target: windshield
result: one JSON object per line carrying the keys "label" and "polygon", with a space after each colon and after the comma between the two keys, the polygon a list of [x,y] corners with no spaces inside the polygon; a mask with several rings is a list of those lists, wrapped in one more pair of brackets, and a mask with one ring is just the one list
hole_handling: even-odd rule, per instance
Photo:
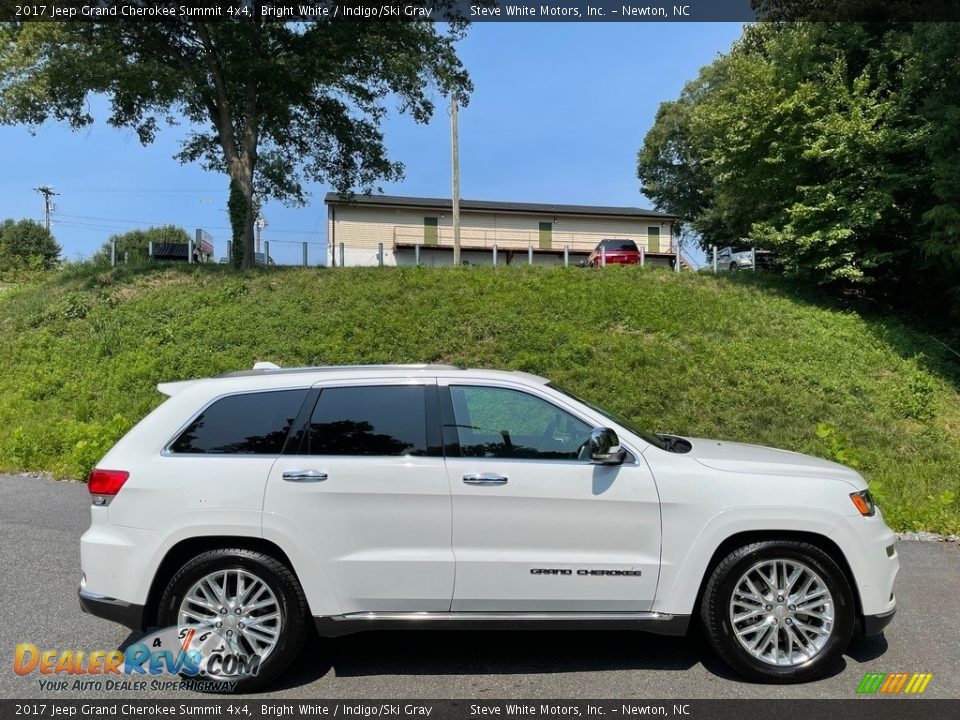
{"label": "windshield", "polygon": [[553,383],[548,383],[549,387],[588,407],[626,429],[630,432],[638,436],[650,444],[660,449],[664,450],[668,449],[668,443],[656,435],[637,427],[627,419],[617,414],[599,407],[589,402],[569,391]]}
{"label": "windshield", "polygon": [[608,239],[602,241],[601,245],[610,250],[637,251],[638,249],[634,241],[628,240],[620,240]]}

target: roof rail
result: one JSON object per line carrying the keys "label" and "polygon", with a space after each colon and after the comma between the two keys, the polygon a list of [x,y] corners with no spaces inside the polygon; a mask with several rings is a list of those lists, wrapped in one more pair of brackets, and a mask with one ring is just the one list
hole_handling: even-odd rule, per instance
{"label": "roof rail", "polygon": [[445,364],[384,364],[325,366],[309,366],[282,368],[273,363],[257,362],[253,369],[227,372],[216,377],[221,378],[229,378],[265,375],[324,372],[332,372],[344,370],[426,370],[430,369],[445,370],[463,370],[464,368],[460,366]]}

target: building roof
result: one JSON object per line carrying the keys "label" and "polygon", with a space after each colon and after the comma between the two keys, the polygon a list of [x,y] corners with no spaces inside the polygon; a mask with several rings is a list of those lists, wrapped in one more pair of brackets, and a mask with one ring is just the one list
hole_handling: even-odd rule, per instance
{"label": "building roof", "polygon": [[[473,200],[460,200],[460,210],[475,211],[531,213],[546,215],[577,215],[649,217],[670,220],[679,219],[676,215],[635,207],[625,207],[529,203]],[[338,193],[330,192],[325,195],[325,204],[336,204],[435,209],[452,209],[452,201],[448,198],[433,198],[383,195],[359,195],[345,196]]]}

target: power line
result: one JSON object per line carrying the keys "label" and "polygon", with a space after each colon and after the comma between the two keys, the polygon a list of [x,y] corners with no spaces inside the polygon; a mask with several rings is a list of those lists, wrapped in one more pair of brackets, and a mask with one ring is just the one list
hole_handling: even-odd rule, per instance
{"label": "power line", "polygon": [[[111,223],[121,223],[129,225],[149,226],[166,225],[193,225],[207,229],[216,230],[232,230],[227,226],[209,226],[202,222],[192,222],[181,220],[149,221],[115,218],[111,218],[99,216],[87,216],[61,213],[57,216],[60,218],[73,218],[81,220],[92,220],[103,221]],[[310,235],[315,233],[316,229],[310,231],[302,230],[282,230],[272,229],[271,233]]]}
{"label": "power line", "polygon": [[70,189],[69,192],[74,193],[110,193],[133,194],[146,194],[169,193],[179,194],[190,193],[198,193],[211,194],[220,193],[223,189],[195,189],[173,188],[97,188],[83,187],[85,188]]}
{"label": "power line", "polygon": [[[127,228],[96,223],[91,223],[74,220],[62,220],[58,219],[58,226],[87,229],[99,229],[111,231],[126,230]],[[309,245],[325,246],[325,242],[319,241],[303,241],[263,238],[271,243],[278,244],[300,245],[305,242]],[[286,231],[290,233],[296,231]]]}

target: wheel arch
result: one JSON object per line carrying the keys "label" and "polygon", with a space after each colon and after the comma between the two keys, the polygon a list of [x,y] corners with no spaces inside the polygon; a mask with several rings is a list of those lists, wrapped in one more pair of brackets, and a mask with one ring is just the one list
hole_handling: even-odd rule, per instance
{"label": "wheel arch", "polygon": [[722,560],[734,550],[752,543],[766,541],[780,541],[785,540],[803,542],[813,545],[829,556],[838,566],[843,573],[850,587],[854,600],[856,616],[862,619],[863,613],[858,583],[847,558],[837,543],[827,536],[816,532],[795,530],[773,529],[769,530],[751,530],[734,533],[725,539],[717,546],[704,571],[696,596],[694,608],[698,610],[701,606],[705,589],[712,573]]}
{"label": "wheel arch", "polygon": [[296,569],[287,554],[276,544],[269,540],[257,537],[247,536],[213,535],[189,537],[179,541],[168,550],[159,564],[150,585],[144,610],[142,623],[145,629],[156,625],[158,608],[161,596],[166,585],[181,566],[190,559],[204,552],[220,549],[235,548],[265,553],[285,564],[300,582]]}

